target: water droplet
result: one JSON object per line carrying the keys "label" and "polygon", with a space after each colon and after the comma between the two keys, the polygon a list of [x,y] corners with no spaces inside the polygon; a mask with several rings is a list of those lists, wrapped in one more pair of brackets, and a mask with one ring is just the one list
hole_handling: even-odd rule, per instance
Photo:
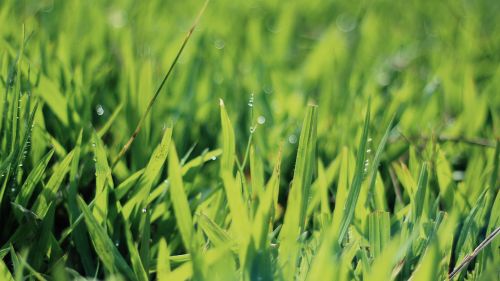
{"label": "water droplet", "polygon": [[96,111],[97,115],[102,116],[104,113],[104,109],[102,105],[98,104],[96,107]]}
{"label": "water droplet", "polygon": [[211,159],[213,161],[214,161],[218,158],[216,156],[212,156]]}
{"label": "water droplet", "polygon": [[288,142],[291,144],[295,144],[297,141],[297,136],[294,134],[290,135],[288,138]]}
{"label": "water droplet", "polygon": [[142,213],[146,213],[147,211],[147,209],[146,208],[142,208]]}
{"label": "water droplet", "polygon": [[372,142],[372,138],[370,136],[367,140],[368,142]]}
{"label": "water droplet", "polygon": [[387,72],[383,71],[382,71],[377,74],[377,78],[376,78],[379,85],[383,87],[388,86],[390,82],[390,76]]}
{"label": "water droplet", "polygon": [[261,117],[260,115],[257,119],[258,124],[262,124],[261,125],[265,123],[266,119],[265,117],[261,115]]}
{"label": "water droplet", "polygon": [[368,154],[371,153],[371,149],[367,149],[366,151]]}
{"label": "water droplet", "polygon": [[15,192],[17,190],[15,188],[11,188],[11,192]]}
{"label": "water droplet", "polygon": [[96,147],[96,143],[94,141],[92,144],[92,147]]}
{"label": "water droplet", "polygon": [[108,15],[108,21],[110,25],[114,28],[120,28],[124,26],[126,22],[126,20],[123,11],[119,10],[112,10]]}
{"label": "water droplet", "polygon": [[253,107],[254,99],[254,95],[255,94],[251,93],[251,96],[249,100],[248,105],[249,107]]}
{"label": "water droplet", "polygon": [[250,133],[254,133],[256,129],[256,127],[252,127],[251,125],[250,129]]}
{"label": "water droplet", "polygon": [[339,30],[346,33],[353,31],[356,27],[357,25],[356,18],[346,13],[342,13],[344,14],[339,15],[336,20],[336,25]]}
{"label": "water droplet", "polygon": [[465,176],[465,175],[464,171],[455,170],[454,172],[453,170],[452,177],[454,181],[462,181],[463,181],[463,180]]}
{"label": "water droplet", "polygon": [[264,85],[263,88],[264,93],[267,94],[271,94],[273,91],[272,87],[270,86],[272,85]]}
{"label": "water droplet", "polygon": [[117,248],[120,244],[120,243],[117,239],[117,241],[115,241],[115,245]]}
{"label": "water droplet", "polygon": [[22,167],[23,167],[23,164],[21,163],[17,166]]}
{"label": "water droplet", "polygon": [[220,50],[224,48],[225,46],[225,44],[223,40],[221,39],[216,39],[214,42],[214,44],[215,48]]}

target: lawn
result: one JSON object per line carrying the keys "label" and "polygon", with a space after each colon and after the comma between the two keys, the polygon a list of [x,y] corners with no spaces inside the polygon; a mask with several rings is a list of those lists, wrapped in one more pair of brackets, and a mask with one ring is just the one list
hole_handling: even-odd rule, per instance
{"label": "lawn", "polygon": [[110,1],[84,0],[0,0],[0,280],[382,280],[500,280],[500,267],[500,57],[500,0],[393,1],[260,0]]}

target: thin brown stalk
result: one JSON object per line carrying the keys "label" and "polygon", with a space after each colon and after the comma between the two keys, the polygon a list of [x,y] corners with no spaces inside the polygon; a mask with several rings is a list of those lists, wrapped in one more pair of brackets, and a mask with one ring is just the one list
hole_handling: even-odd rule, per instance
{"label": "thin brown stalk", "polygon": [[489,234],[487,238],[480,243],[474,250],[474,251],[465,256],[461,263],[449,274],[449,278],[450,280],[453,278],[463,270],[483,249],[489,245],[500,232],[500,227],[497,227],[493,232]]}
{"label": "thin brown stalk", "polygon": [[197,16],[193,24],[185,36],[180,48],[177,53],[168,70],[160,84],[155,93],[151,99],[145,111],[141,117],[137,125],[135,130],[127,142],[122,148],[112,163],[112,170],[121,158],[128,150],[139,133],[146,118],[169,77],[185,47],[198,23],[206,8],[208,4],[209,0],[206,0],[203,6]]}

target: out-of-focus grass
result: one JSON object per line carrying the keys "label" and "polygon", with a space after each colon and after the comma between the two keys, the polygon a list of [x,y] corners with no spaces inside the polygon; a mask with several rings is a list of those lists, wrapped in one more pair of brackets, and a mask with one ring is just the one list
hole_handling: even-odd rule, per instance
{"label": "out-of-focus grass", "polygon": [[[499,226],[499,203],[500,42],[499,1],[305,1],[211,1],[129,151],[113,166],[112,162],[133,133],[204,1],[31,1],[0,1],[0,280],[102,278],[181,280],[319,280],[442,280]],[[466,280],[493,280],[498,277],[499,240],[494,238],[455,278]]]}

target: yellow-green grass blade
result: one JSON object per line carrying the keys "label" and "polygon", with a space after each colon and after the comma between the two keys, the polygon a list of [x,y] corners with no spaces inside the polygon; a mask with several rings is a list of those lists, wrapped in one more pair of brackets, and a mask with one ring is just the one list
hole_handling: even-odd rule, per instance
{"label": "yellow-green grass blade", "polygon": [[108,213],[108,199],[109,189],[113,187],[113,180],[111,174],[111,170],[108,164],[106,152],[104,145],[100,139],[94,131],[92,142],[92,145],[94,149],[95,173],[96,180],[95,197],[95,201],[93,211],[94,216],[100,225],[101,224],[106,221]]}
{"label": "yellow-green grass blade", "polygon": [[307,204],[309,197],[309,191],[316,161],[316,141],[317,119],[317,106],[311,104],[307,109],[302,128],[295,167],[294,176],[287,203],[288,207],[286,211],[282,228],[279,236],[280,244],[278,258],[279,264],[282,269],[284,279],[288,280],[292,280],[296,274],[297,262],[299,256],[300,246],[298,239],[304,230],[305,218]]}
{"label": "yellow-green grass blade", "polygon": [[44,187],[41,193],[37,198],[33,206],[33,211],[40,217],[44,217],[48,209],[49,204],[54,200],[57,192],[70,168],[70,165],[75,151],[71,151],[60,163],[55,170],[48,182]]}

